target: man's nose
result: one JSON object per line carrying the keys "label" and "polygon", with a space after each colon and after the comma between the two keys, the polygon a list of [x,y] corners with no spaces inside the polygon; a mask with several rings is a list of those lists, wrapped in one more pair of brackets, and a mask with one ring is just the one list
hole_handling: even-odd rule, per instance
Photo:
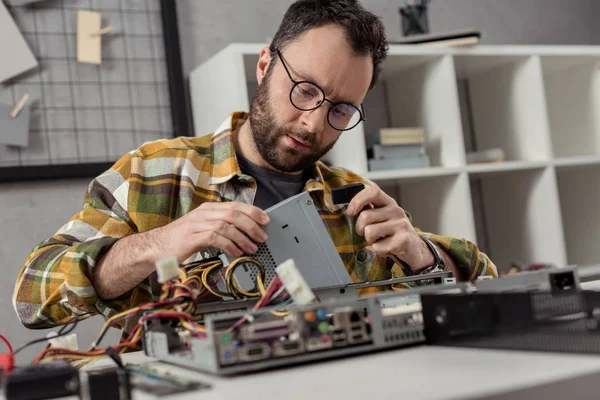
{"label": "man's nose", "polygon": [[317,134],[321,134],[323,131],[327,123],[328,106],[324,104],[319,107],[313,110],[309,111],[305,111],[302,116],[302,120],[303,124],[308,131]]}

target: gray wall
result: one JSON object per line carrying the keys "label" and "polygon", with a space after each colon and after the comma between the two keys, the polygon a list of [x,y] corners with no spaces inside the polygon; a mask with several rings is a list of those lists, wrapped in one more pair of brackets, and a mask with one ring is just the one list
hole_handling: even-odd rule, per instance
{"label": "gray wall", "polygon": [[[482,44],[591,44],[600,42],[600,28],[593,17],[600,16],[600,1],[594,0],[431,0],[429,14],[431,32],[443,32],[468,28],[479,29],[482,33]],[[265,42],[273,36],[283,14],[292,0],[234,0],[220,1],[217,7],[214,0],[178,0],[181,40],[184,51],[183,64],[186,73],[230,43],[235,42]],[[401,36],[398,7],[405,2],[401,0],[362,0],[365,7],[383,18],[390,41]]]}
{"label": "gray wall", "polygon": [[[600,44],[600,28],[592,17],[600,15],[600,0],[433,0],[430,7],[430,25],[434,33],[472,27],[482,30],[483,44]],[[0,271],[2,275],[0,282],[0,333],[5,335],[17,346],[48,333],[44,331],[29,331],[21,327],[12,309],[11,298],[16,276],[29,251],[41,241],[51,235],[79,209],[88,180],[29,182],[0,185]],[[266,42],[272,35],[291,0],[178,0],[184,72],[188,72],[231,42]],[[391,40],[400,36],[398,7],[404,1],[380,0],[363,0],[368,9],[382,16]],[[78,327],[80,347],[87,347],[95,337],[102,323],[102,319],[94,318]],[[29,361],[41,347],[39,346],[21,354],[17,361],[24,362]],[[118,340],[117,332],[113,332],[107,342]]]}
{"label": "gray wall", "polygon": [[590,16],[592,19],[595,18],[595,22],[592,26],[592,44],[600,44],[600,26],[597,22],[598,17],[600,17],[600,1],[594,0],[592,0],[592,3]]}

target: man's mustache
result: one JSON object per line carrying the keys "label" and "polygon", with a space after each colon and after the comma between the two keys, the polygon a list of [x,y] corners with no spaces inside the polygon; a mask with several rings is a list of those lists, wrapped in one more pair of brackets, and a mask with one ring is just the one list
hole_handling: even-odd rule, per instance
{"label": "man's mustache", "polygon": [[316,142],[316,135],[312,133],[306,131],[302,131],[290,132],[288,131],[283,133],[282,132],[281,136],[285,135],[289,135],[297,138],[305,142],[310,144],[312,148],[316,147],[317,143]]}

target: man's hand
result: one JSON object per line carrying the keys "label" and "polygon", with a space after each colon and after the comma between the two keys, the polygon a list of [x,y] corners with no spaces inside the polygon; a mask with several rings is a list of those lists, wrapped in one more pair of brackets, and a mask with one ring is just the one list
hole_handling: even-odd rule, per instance
{"label": "man's hand", "polygon": [[269,223],[269,217],[264,211],[257,207],[239,202],[206,202],[184,216],[163,227],[156,229],[155,234],[160,235],[162,253],[166,255],[175,255],[180,263],[202,249],[210,246],[220,249],[233,256],[239,257],[244,253],[254,254],[258,248],[249,238],[260,243],[267,241],[267,235],[260,226]]}
{"label": "man's hand", "polygon": [[407,264],[416,272],[433,264],[435,260],[431,252],[415,230],[405,212],[396,202],[393,198],[389,196],[378,187],[371,186],[358,193],[348,205],[347,214],[351,216],[358,215],[355,228],[357,233],[365,238],[379,256],[385,257],[391,254],[396,256]]}
{"label": "man's hand", "polygon": [[269,217],[265,212],[254,206],[239,202],[225,202],[223,203],[204,203],[184,216],[162,227],[148,231],[123,237],[114,244],[105,256],[100,259],[94,272],[92,283],[97,294],[101,299],[108,300],[122,295],[139,284],[155,270],[155,260],[174,254],[180,264],[192,255],[207,247],[216,247],[235,257],[241,256],[244,252],[251,254],[257,252],[257,247],[248,237],[259,243],[267,241],[267,236],[260,226],[269,223]]}

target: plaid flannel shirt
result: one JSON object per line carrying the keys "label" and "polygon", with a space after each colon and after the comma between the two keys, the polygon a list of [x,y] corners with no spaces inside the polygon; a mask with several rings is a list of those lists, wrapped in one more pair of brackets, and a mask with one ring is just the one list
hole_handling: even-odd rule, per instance
{"label": "plaid flannel shirt", "polygon": [[[102,314],[106,317],[159,298],[161,287],[153,274],[132,290],[116,299],[102,300],[96,294],[91,282],[96,264],[117,240],[123,237],[163,226],[186,214],[204,202],[239,201],[252,204],[256,190],[256,182],[252,177],[242,174],[237,162],[232,137],[247,118],[247,113],[233,113],[213,134],[191,138],[181,137],[147,143],[125,155],[108,170],[92,181],[85,196],[82,210],[77,213],[51,237],[33,249],[18,276],[13,299],[15,309],[22,323],[28,328],[44,328],[65,323],[75,316],[87,313]],[[365,239],[354,232],[355,220],[345,214],[345,207],[332,204],[331,189],[353,183],[374,184],[342,168],[330,168],[319,162],[312,169],[312,178],[306,182],[304,190],[309,192],[322,218],[353,281],[371,281],[403,276],[402,269],[388,259],[376,255]],[[496,267],[475,245],[467,240],[419,232],[426,235],[449,255],[471,280],[481,275],[497,275]],[[361,289],[359,294],[382,290],[386,288]],[[199,252],[188,261],[201,258]]]}

